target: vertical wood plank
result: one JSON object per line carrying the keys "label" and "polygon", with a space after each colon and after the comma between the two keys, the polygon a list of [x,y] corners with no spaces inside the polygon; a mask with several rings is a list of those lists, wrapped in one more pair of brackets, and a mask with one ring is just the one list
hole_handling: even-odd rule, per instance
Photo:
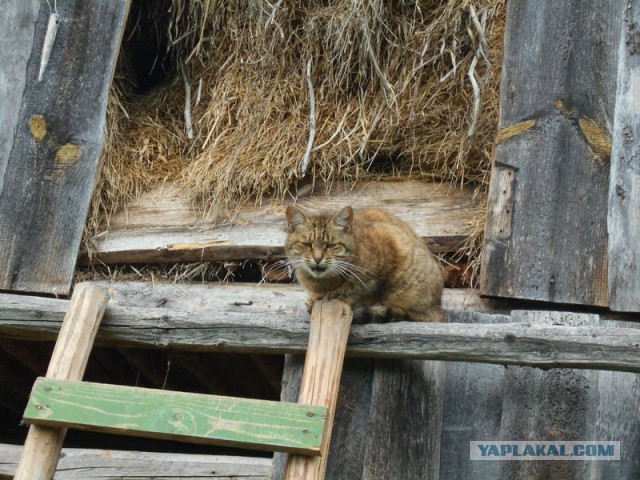
{"label": "vertical wood plank", "polygon": [[[366,436],[360,439],[365,445],[365,459],[362,480],[393,479],[418,480],[439,478],[445,372],[445,363],[432,361],[388,360],[377,360],[374,372],[371,403],[369,411],[369,428]],[[353,441],[361,436],[357,430],[351,432]]]}
{"label": "vertical wood plank", "polygon": [[24,0],[20,2],[0,2],[0,30],[5,38],[11,40],[11,48],[0,48],[0,194],[3,190],[4,178],[12,147],[16,128],[18,124],[22,94],[25,88],[27,64],[33,47],[35,25],[39,10],[44,3],[39,0]]}
{"label": "vertical wood plank", "polygon": [[[56,3],[59,19],[56,37],[42,81],[38,81],[42,51],[50,14],[46,2],[37,2],[38,10],[30,1],[24,11],[21,2],[3,2],[2,9],[10,12],[17,8],[21,13],[0,18],[0,26],[21,18],[25,28],[18,38],[4,33],[0,38],[0,51],[18,51],[16,62],[9,70],[9,77],[0,77],[1,97],[14,96],[0,114],[0,123],[9,122],[0,132],[0,140],[3,170],[0,194],[0,289],[57,294],[65,294],[69,291],[91,195],[96,181],[99,158],[103,147],[107,98],[129,6],[129,0],[71,0]],[[3,71],[11,56],[3,55],[0,59]],[[23,38],[31,31],[33,38]],[[13,32],[17,24],[7,30]]]}
{"label": "vertical wood plank", "polygon": [[[373,380],[375,360],[362,358],[345,358],[338,396],[337,408],[334,420],[325,479],[339,479],[343,478],[356,479],[362,478],[365,458],[365,443],[353,440],[355,434],[360,438],[368,435]],[[304,363],[304,357],[300,355],[286,355],[282,380],[281,401],[294,403],[298,399]],[[287,453],[275,452],[273,463],[273,480],[283,480],[288,457]]]}
{"label": "vertical wood plank", "polygon": [[[287,354],[285,357],[282,379],[281,395],[280,400],[284,402],[297,402],[299,394],[305,358],[301,355],[297,355]],[[272,480],[283,480],[288,461],[289,455],[283,452],[274,452],[272,467]],[[346,370],[349,359],[345,359],[345,364],[342,369]],[[344,371],[340,381],[345,382]],[[339,391],[339,395],[342,390],[342,384]],[[338,404],[342,404],[339,397]],[[331,445],[335,445],[332,441]]]}
{"label": "vertical wood plank", "polygon": [[608,264],[610,308],[617,311],[629,311],[640,312],[640,0],[626,0],[618,54],[617,90],[613,135],[613,145],[609,191],[608,227],[609,239],[608,248],[609,260]]}
{"label": "vertical wood plank", "polygon": [[[501,462],[485,462],[471,461],[469,457],[469,441],[495,440],[499,438],[504,390],[504,380],[507,368],[499,365],[446,362],[446,380],[443,407],[442,436],[440,454],[440,478],[462,480],[497,479]],[[496,316],[471,312],[457,315],[456,320],[461,323],[496,323]]]}
{"label": "vertical wood plank", "polygon": [[[640,375],[626,372],[598,371],[594,391],[596,406],[593,420],[593,438],[604,441],[621,441],[621,460],[617,462],[593,462],[591,478],[604,480],[611,479],[631,480],[640,478],[640,414]],[[607,321],[607,325],[613,327],[640,328],[640,323]]]}
{"label": "vertical wood plank", "polygon": [[[65,380],[81,380],[84,373],[91,349],[109,297],[104,290],[89,283],[76,285],[69,308],[62,325],[46,375],[49,378]],[[14,480],[49,480],[53,477],[67,429],[50,428],[31,425]]]}
{"label": "vertical wood plank", "polygon": [[[638,412],[638,375],[628,373],[570,369],[554,369],[545,371],[529,367],[508,367],[505,374],[500,431],[498,440],[540,440],[561,441],[584,440],[621,441],[621,461],[610,462],[604,461],[585,462],[575,461],[509,461],[499,462],[499,475],[475,478],[481,479],[544,478],[561,478],[567,480],[581,480],[585,478],[632,480],[639,477],[638,449],[640,434]],[[599,320],[598,315],[571,313],[514,311],[512,315],[513,322],[571,325],[601,325],[622,326],[624,324]],[[638,327],[635,323],[625,322],[624,327]]]}
{"label": "vertical wood plank", "polygon": [[[528,367],[504,367],[488,365],[447,363],[447,370],[441,458],[440,479],[496,480],[556,478],[579,480],[583,478],[628,480],[639,478],[640,472],[640,418],[636,413],[639,408],[640,376],[631,373],[566,369],[554,369],[546,371]],[[469,444],[471,440],[484,441],[552,440],[588,440],[621,441],[622,449],[621,460],[616,462],[510,461],[469,461]],[[597,315],[582,314],[514,311],[510,321],[543,324],[585,325],[621,327],[639,327],[631,322],[617,322],[598,320]],[[481,314],[470,314],[469,319],[461,319],[473,323],[486,323]]]}
{"label": "vertical wood plank", "polygon": [[352,318],[350,306],[336,300],[316,302],[313,307],[308,348],[306,355],[298,402],[308,404],[326,406],[328,409],[321,449],[321,457],[313,457],[294,455],[289,456],[285,474],[285,480],[324,480],[330,441],[336,409],[339,388],[347,342]]}
{"label": "vertical wood plank", "polygon": [[[502,403],[502,411],[499,440],[547,440],[551,441],[592,440],[596,407],[592,390],[598,373],[590,370],[556,369],[545,371],[528,367],[508,368],[505,376]],[[498,478],[504,479],[511,478],[560,478],[568,480],[578,480],[589,477],[590,462],[500,462],[500,472]],[[582,314],[562,314],[556,313],[514,311],[511,316],[514,322],[573,325],[595,325],[598,320],[598,315]]]}
{"label": "vertical wood plank", "polygon": [[619,36],[624,0],[602,0],[596,10],[589,3],[578,0],[522,0],[508,3],[499,126],[490,189],[481,282],[482,292],[487,295],[576,304],[607,305],[607,203]]}
{"label": "vertical wood plank", "polygon": [[[385,479],[422,480],[426,478],[438,478],[445,371],[445,362],[360,359],[356,358],[346,358],[331,441],[326,474],[326,480],[372,480]],[[283,378],[283,401],[290,401],[296,398],[296,389],[302,369],[302,357],[289,355],[286,360]],[[283,454],[275,453],[273,480],[283,479]]]}

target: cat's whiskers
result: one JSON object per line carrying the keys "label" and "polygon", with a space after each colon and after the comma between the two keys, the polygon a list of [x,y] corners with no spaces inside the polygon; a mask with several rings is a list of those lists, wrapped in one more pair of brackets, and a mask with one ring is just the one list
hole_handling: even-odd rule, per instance
{"label": "cat's whiskers", "polygon": [[279,260],[275,262],[266,266],[267,267],[262,269],[267,273],[271,273],[275,271],[283,271],[288,268],[289,268],[288,262],[284,260]]}
{"label": "cat's whiskers", "polygon": [[360,278],[352,272],[348,270],[342,266],[337,264],[329,264],[329,270],[338,274],[342,278],[346,280],[350,280],[350,279],[354,278],[360,281],[364,286],[364,284]]}
{"label": "cat's whiskers", "polygon": [[342,260],[334,259],[333,262],[342,266],[350,270],[350,271],[357,272],[361,274],[366,277],[372,278],[374,275],[368,270],[356,264]]}
{"label": "cat's whiskers", "polygon": [[268,276],[275,274],[276,275],[286,274],[290,277],[292,276],[295,269],[292,264],[293,262],[287,259],[283,259],[277,261],[270,265],[263,267],[262,272],[262,277],[260,283],[266,282]]}
{"label": "cat's whiskers", "polygon": [[351,263],[335,259],[332,259],[332,261],[328,263],[328,268],[332,270],[337,272],[341,277],[347,280],[352,278],[358,280],[364,287],[366,282],[357,274],[359,273],[363,274],[368,272],[364,269],[366,271],[355,273],[358,271],[352,267],[356,267]]}

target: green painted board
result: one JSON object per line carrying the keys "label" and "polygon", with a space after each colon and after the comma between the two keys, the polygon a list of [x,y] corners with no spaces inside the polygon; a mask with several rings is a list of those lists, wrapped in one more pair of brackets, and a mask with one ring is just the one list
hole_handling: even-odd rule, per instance
{"label": "green painted board", "polygon": [[54,380],[40,377],[35,382],[24,416],[24,422],[46,426],[65,427],[153,438],[161,438],[200,443],[312,455],[319,455],[327,411],[325,407],[272,401],[227,397],[83,382]]}

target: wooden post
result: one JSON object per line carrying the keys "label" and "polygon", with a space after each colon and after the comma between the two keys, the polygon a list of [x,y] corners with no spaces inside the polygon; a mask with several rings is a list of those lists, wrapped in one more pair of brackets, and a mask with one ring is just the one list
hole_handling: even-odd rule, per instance
{"label": "wooden post", "polygon": [[[90,283],[83,283],[76,286],[53,352],[46,376],[48,378],[64,380],[81,380],[84,373],[94,340],[109,297],[104,290]],[[53,478],[65,435],[66,429],[43,427],[31,425],[14,480],[48,480]]]}
{"label": "wooden post", "polygon": [[329,447],[335,413],[341,374],[352,317],[351,309],[344,303],[337,301],[322,301],[315,303],[312,313],[310,334],[299,398],[300,403],[324,406],[328,409],[321,449],[321,457],[311,457],[290,455],[285,475],[285,480],[324,480]]}
{"label": "wooden post", "polygon": [[640,0],[627,0],[625,4],[624,15],[618,55],[617,92],[613,131],[613,147],[611,161],[611,173],[609,189],[608,220],[608,273],[610,308],[615,311],[629,311],[640,312],[640,115],[640,39],[638,35],[638,27],[640,23]]}

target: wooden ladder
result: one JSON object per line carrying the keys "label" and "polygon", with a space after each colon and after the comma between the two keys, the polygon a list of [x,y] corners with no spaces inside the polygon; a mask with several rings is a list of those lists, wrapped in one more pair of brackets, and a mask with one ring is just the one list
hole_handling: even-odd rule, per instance
{"label": "wooden ladder", "polygon": [[342,302],[317,302],[312,312],[309,342],[298,403],[257,400],[92,383],[81,381],[109,297],[104,290],[90,283],[81,283],[76,286],[56,343],[46,376],[36,380],[23,417],[30,428],[15,476],[15,480],[48,480],[53,478],[67,428],[74,428],[150,438],[170,439],[198,443],[291,453],[285,476],[286,480],[303,479],[324,479],[324,474],[346,344],[352,317],[350,308]]}

